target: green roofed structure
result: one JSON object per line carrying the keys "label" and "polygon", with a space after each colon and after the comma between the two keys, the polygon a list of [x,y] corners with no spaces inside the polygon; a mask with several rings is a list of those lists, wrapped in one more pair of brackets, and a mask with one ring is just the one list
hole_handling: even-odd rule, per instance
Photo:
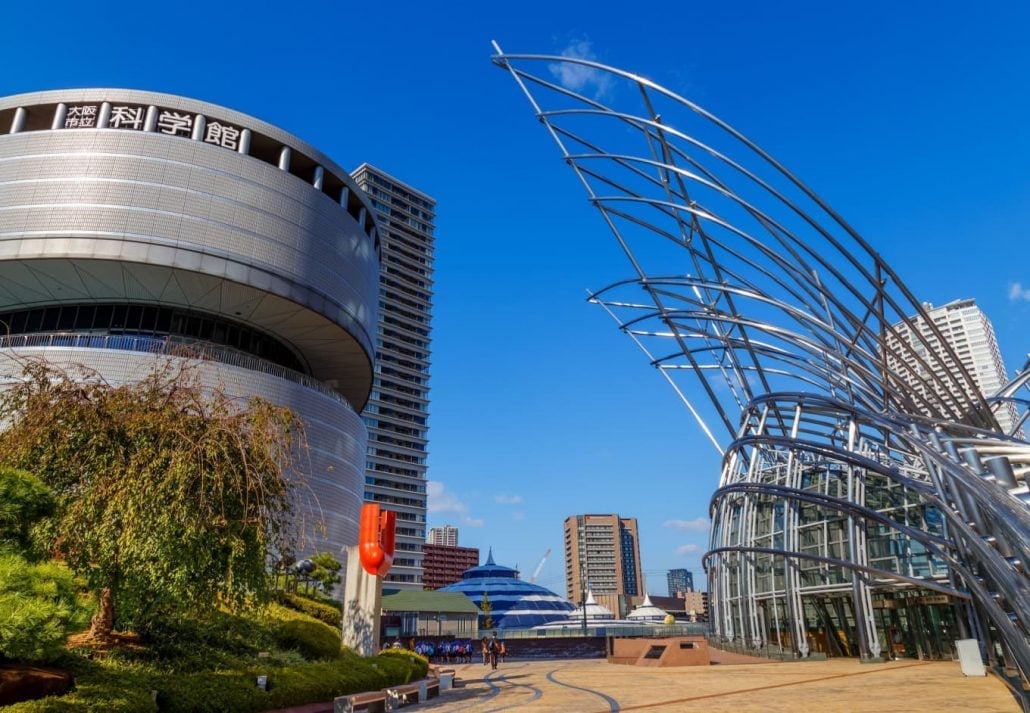
{"label": "green roofed structure", "polygon": [[386,640],[392,637],[402,638],[432,636],[451,636],[463,639],[478,639],[478,619],[480,612],[477,606],[464,594],[456,592],[401,590],[387,589],[382,597],[381,637]]}

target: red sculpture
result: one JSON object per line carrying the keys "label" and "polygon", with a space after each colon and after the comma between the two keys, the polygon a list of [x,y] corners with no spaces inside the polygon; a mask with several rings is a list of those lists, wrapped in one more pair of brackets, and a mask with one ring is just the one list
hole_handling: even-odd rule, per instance
{"label": "red sculpture", "polygon": [[379,504],[367,503],[362,506],[358,545],[360,560],[365,571],[373,575],[384,577],[391,567],[394,558],[395,542],[396,512],[390,511],[380,511]]}

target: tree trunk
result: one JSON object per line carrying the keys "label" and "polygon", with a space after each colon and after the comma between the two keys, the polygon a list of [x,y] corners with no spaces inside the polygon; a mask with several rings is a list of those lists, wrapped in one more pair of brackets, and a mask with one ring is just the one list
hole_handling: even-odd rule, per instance
{"label": "tree trunk", "polygon": [[101,592],[99,604],[97,612],[91,620],[89,635],[91,639],[99,639],[101,640],[110,638],[113,631],[114,612],[112,595],[110,588],[104,588]]}

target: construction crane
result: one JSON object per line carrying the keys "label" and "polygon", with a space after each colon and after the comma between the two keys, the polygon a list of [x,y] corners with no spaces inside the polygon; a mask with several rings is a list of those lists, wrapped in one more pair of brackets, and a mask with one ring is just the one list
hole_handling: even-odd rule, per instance
{"label": "construction crane", "polygon": [[546,562],[550,555],[552,550],[548,548],[543,557],[537,566],[532,575],[529,581],[530,583],[534,583],[541,572]]}

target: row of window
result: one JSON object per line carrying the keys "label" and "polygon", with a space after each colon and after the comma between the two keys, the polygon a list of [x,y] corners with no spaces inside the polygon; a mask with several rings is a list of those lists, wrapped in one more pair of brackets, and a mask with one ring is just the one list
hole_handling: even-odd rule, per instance
{"label": "row of window", "polygon": [[374,173],[369,172],[368,175],[370,182],[382,187],[394,194],[399,196],[411,204],[420,206],[432,211],[434,207],[432,203],[420,197],[409,192],[402,187],[391,182]]}
{"label": "row of window", "polygon": [[250,327],[223,318],[182,309],[150,305],[118,304],[64,305],[0,313],[0,330],[10,334],[24,334],[62,332],[144,335],[167,335],[184,337],[233,348],[301,373],[309,373],[297,355],[280,341]]}
{"label": "row of window", "polygon": [[426,490],[424,482],[416,483],[408,483],[401,481],[383,479],[370,476],[366,476],[365,481],[367,485],[372,485],[382,487],[386,487],[424,494]]}

